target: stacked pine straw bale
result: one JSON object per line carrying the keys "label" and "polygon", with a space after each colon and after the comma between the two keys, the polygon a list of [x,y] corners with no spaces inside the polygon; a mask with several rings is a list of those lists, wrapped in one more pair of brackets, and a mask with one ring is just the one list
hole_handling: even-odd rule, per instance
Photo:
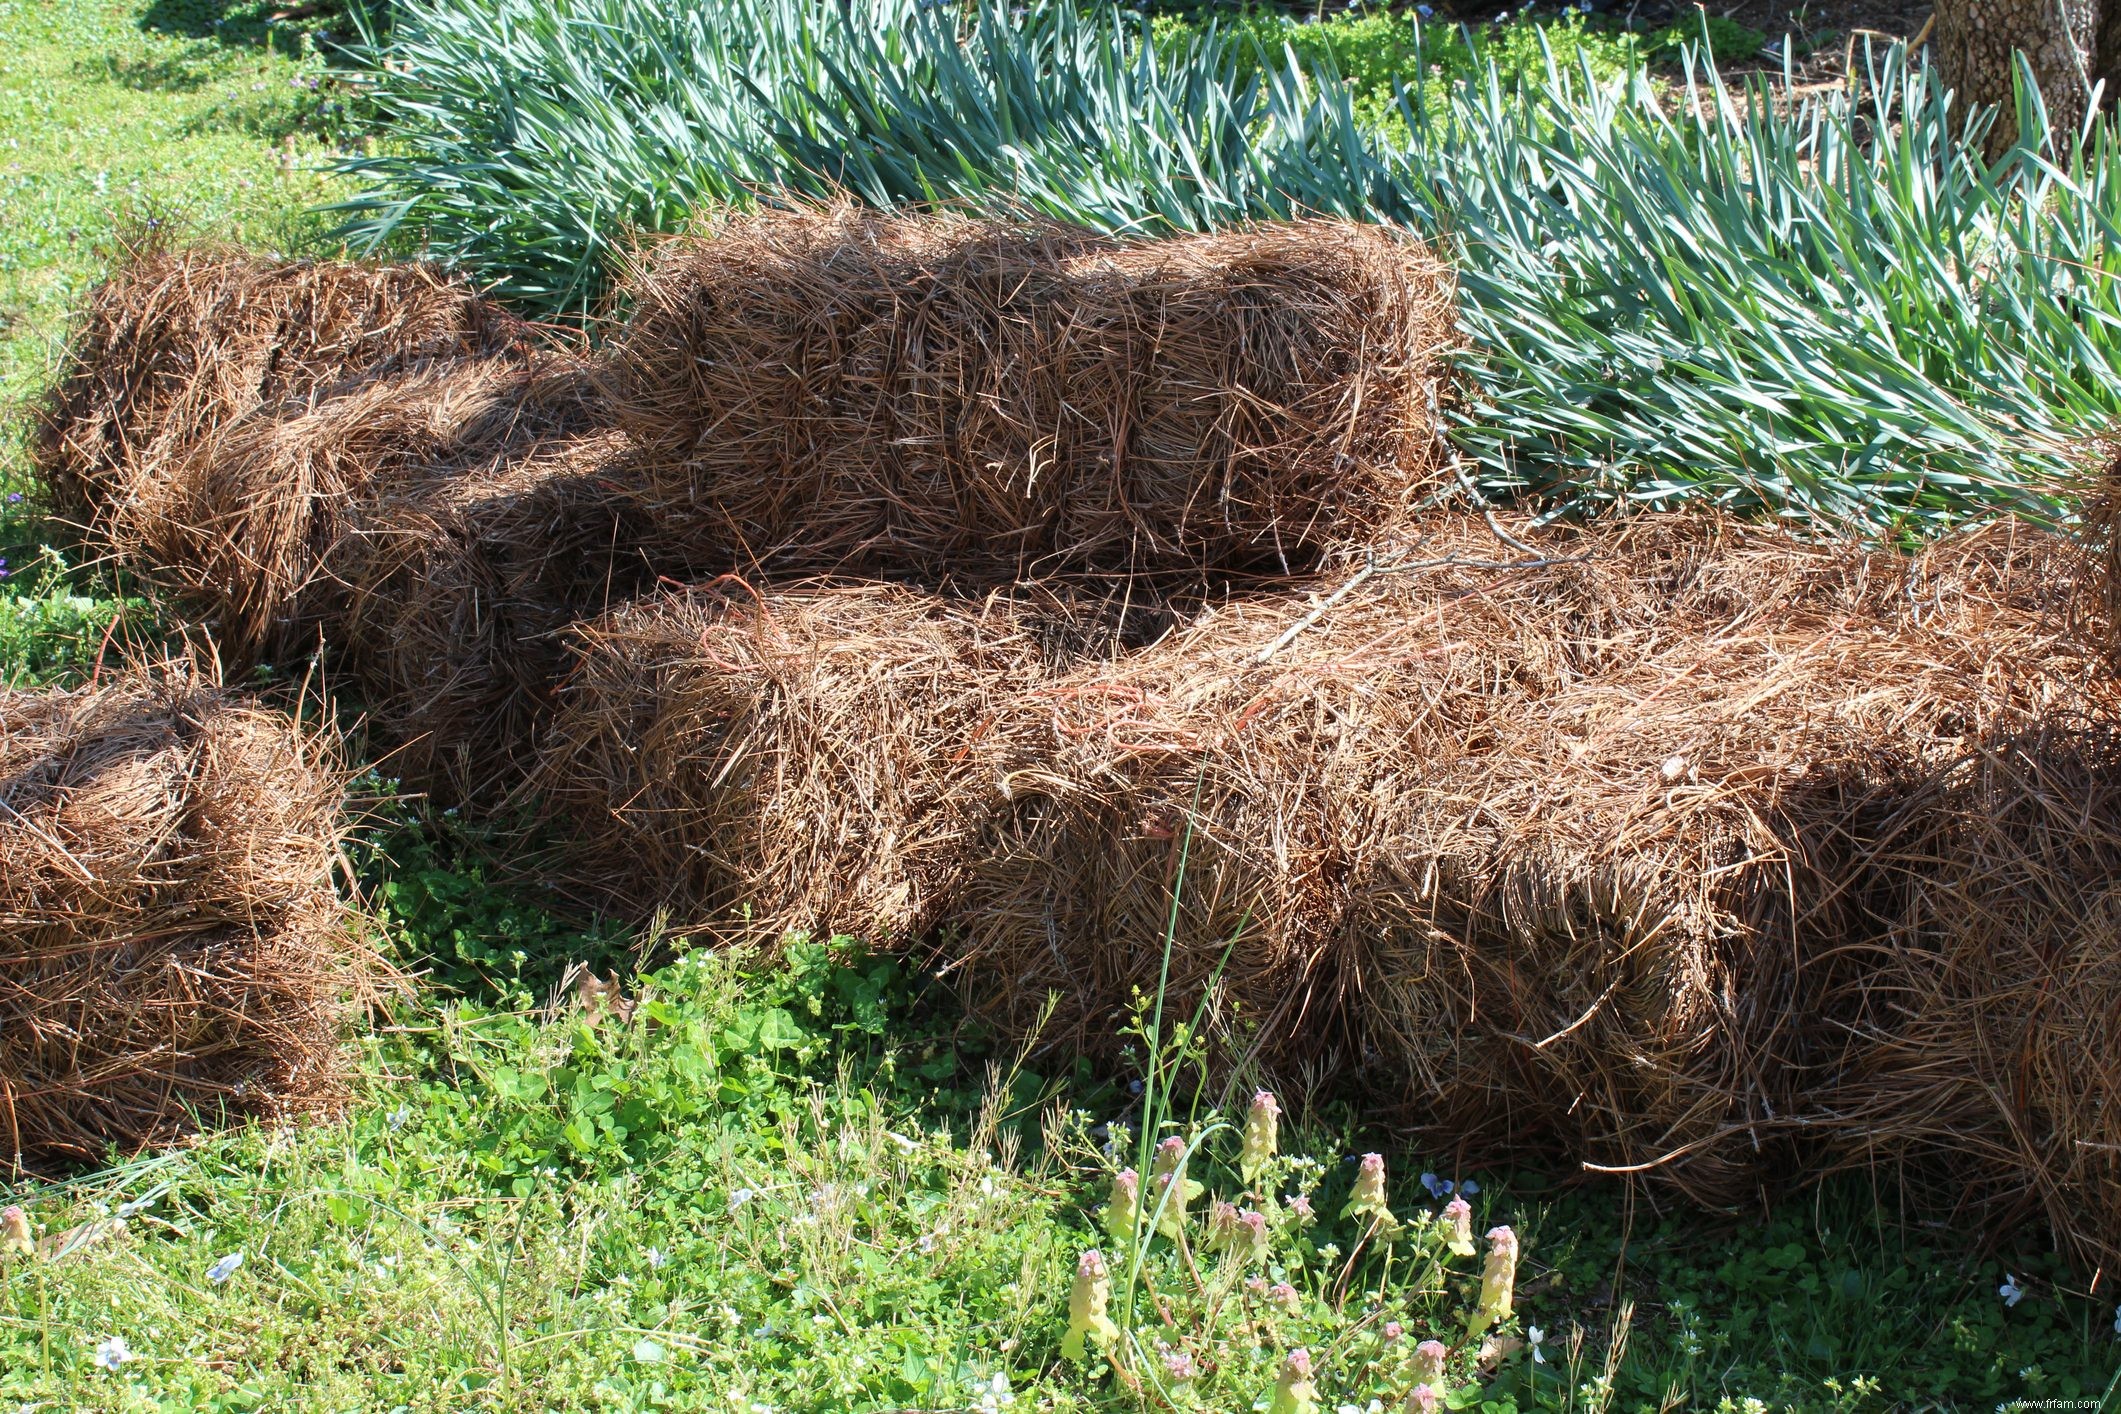
{"label": "stacked pine straw bale", "polygon": [[2003,1232],[2029,1216],[2042,1216],[2086,1270],[2121,1261],[2121,1073],[2113,1063],[2121,1032],[2121,726],[2110,710],[1989,735],[1878,823],[1874,861],[1890,904],[1890,925],[1858,947],[1834,1012],[1854,1018],[1847,1070],[1814,1115],[1834,1167],[1894,1170],[1934,1211]]}
{"label": "stacked pine straw bale", "polygon": [[[368,372],[209,410],[206,437],[160,457],[195,487],[163,539],[131,541],[257,649],[322,629],[425,773],[467,795],[507,784],[535,747],[538,788],[580,847],[578,875],[697,927],[849,932],[935,948],[977,1012],[1020,1031],[1061,991],[1049,1041],[1111,1051],[1132,998],[1163,974],[1166,930],[1177,1015],[1213,984],[1228,1046],[1280,1074],[1352,1064],[1414,1125],[1473,1160],[1543,1148],[1731,1205],[1773,1177],[1855,1162],[1973,1153],[1992,1159],[1989,1212],[2038,1203],[2081,1252],[2121,1241],[2110,1082],[2066,1057],[2107,1040],[2114,694],[2071,620],[2083,578],[2060,541],[2002,528],[1905,557],[1694,520],[1625,523],[1507,543],[1480,521],[1433,511],[1436,357],[1451,342],[1447,275],[1398,237],[1324,222],[1130,245],[1040,226],[830,209],[731,217],[658,248],[633,285],[634,315],[601,363],[520,345],[386,356]],[[744,573],[595,615],[665,574]],[[1159,625],[1133,596],[1194,596]]]}
{"label": "stacked pine straw bale", "polygon": [[[358,381],[298,409],[263,409],[198,445],[180,482],[197,493],[173,522],[190,547],[150,552],[208,613],[222,643],[257,652],[323,639],[333,650],[332,663],[361,689],[372,722],[392,746],[391,770],[430,792],[460,801],[496,799],[511,787],[562,664],[556,631],[651,584],[637,499],[638,457],[626,436],[607,427],[582,360],[549,350],[526,359],[458,360]],[[235,531],[205,534],[224,506]]]}
{"label": "stacked pine straw bale", "polygon": [[[1199,596],[1229,582],[1313,567],[1362,541],[1435,488],[1438,357],[1454,338],[1449,274],[1421,247],[1385,229],[1316,220],[1148,242],[1120,242],[1045,224],[831,207],[724,216],[656,248],[627,291],[632,314],[599,372],[616,418],[640,450],[655,559],[672,564],[712,547],[753,578],[625,609],[576,632],[582,663],[568,678],[535,786],[586,849],[588,882],[643,877],[650,897],[685,924],[910,936],[931,924],[970,866],[1010,703],[1076,659],[1108,657],[1141,631],[1129,593]],[[868,582],[804,585],[815,574],[871,576]]]}
{"label": "stacked pine straw bale", "polygon": [[38,459],[61,515],[81,522],[94,548],[142,572],[227,665],[240,666],[331,646],[393,752],[392,768],[416,785],[460,800],[505,791],[560,665],[553,630],[646,587],[634,451],[605,415],[586,357],[477,298],[469,287],[422,266],[270,261],[212,249],[137,256],[95,291],[75,339],[70,371],[42,412]]}
{"label": "stacked pine straw bale", "polygon": [[629,607],[586,629],[538,783],[591,846],[586,876],[653,881],[647,898],[685,924],[933,940],[974,1009],[1013,1033],[1031,1030],[1052,991],[1064,998],[1048,1042],[1111,1054],[1134,994],[1156,990],[1170,933],[1171,1009],[1184,1016],[1214,978],[1230,1043],[1276,1073],[1366,1063],[1400,1114],[1435,1139],[1489,1157],[1547,1148],[1604,1168],[1651,1171],[1709,1203],[1738,1203],[1823,1141],[1815,1090],[1844,1082],[1865,1023],[1861,949],[1901,922],[1899,882],[1879,862],[1883,823],[1921,804],[1978,743],[2104,706],[2056,612],[2069,593],[2056,540],[1998,532],[1939,546],[1918,562],[1705,521],[1655,520],[1549,537],[1529,556],[1470,518],[1439,518],[1383,573],[1326,609],[1305,591],[1237,597],[1146,647],[1134,633],[1093,654],[1052,625],[1095,621],[1072,601],[970,600],[876,584],[755,590],[741,583]]}
{"label": "stacked pine straw bale", "polygon": [[604,880],[634,912],[662,911],[683,928],[736,934],[843,933],[905,941],[937,923],[971,865],[992,788],[997,726],[1005,704],[1048,679],[1066,649],[1019,604],[1000,595],[973,602],[882,584],[815,585],[762,593],[734,578],[627,606],[575,632],[580,661],[568,679],[533,787],[543,803],[575,836],[575,871],[589,885]]}
{"label": "stacked pine straw bale", "polygon": [[447,360],[408,372],[370,374],[292,402],[261,407],[226,423],[171,460],[154,489],[112,525],[112,547],[127,562],[147,567],[158,586],[173,595],[191,621],[208,629],[226,660],[248,663],[301,651],[343,618],[352,583],[336,558],[379,501],[418,485],[486,474],[595,427],[579,363],[562,356]]}
{"label": "stacked pine straw bale", "polygon": [[242,703],[180,665],[129,672],[76,691],[0,691],[0,1162],[13,1172],[47,1170],[164,1142],[203,1122],[291,1114],[331,1103],[343,1089],[340,1034],[350,998],[377,979],[374,961],[349,934],[333,891],[343,777],[323,741],[282,715]]}
{"label": "stacked pine straw bale", "polygon": [[1543,540],[1535,557],[1498,544],[1476,520],[1439,521],[1393,573],[1318,615],[1310,594],[1239,600],[1145,653],[1078,673],[1051,689],[1058,741],[1004,811],[964,894],[953,951],[974,1006],[1018,1027],[1048,987],[1066,990],[1084,1043],[1110,1037],[1133,989],[1155,989],[1182,849],[1186,856],[1171,966],[1183,1006],[1217,968],[1244,1044],[1283,1074],[1343,1037],[1343,1059],[1368,1057],[1406,1118],[1438,1141],[1493,1156],[1550,1147],[1597,1168],[1649,1170],[1707,1203],[1732,1204],[1795,1166],[1788,1120],[1846,1068],[1850,1031],[1820,1005],[1848,994],[1848,940],[1873,936],[1892,880],[1876,880],[1874,821],[1911,805],[1982,740],[2059,721],[2098,694],[2056,614],[2058,542],[2003,534],[1940,547],[1918,562],[1694,520],[1654,520]]}
{"label": "stacked pine straw bale", "polygon": [[670,576],[762,563],[1004,583],[1029,564],[1183,571],[1204,577],[1315,561],[1328,544],[1404,505],[1429,480],[1436,350],[1451,336],[1448,279],[1421,249],[1385,233],[1323,222],[1131,246],[1049,227],[944,216],[891,219],[840,206],[729,219],[703,236],[668,242],[630,294],[635,313],[597,370],[422,268],[259,262],[215,252],[141,257],[97,292],[40,439],[47,478],[108,553],[145,571],[235,665],[332,645],[415,783],[461,798],[502,793],[546,706],[559,662],[552,632]]}
{"label": "stacked pine straw bale", "polygon": [[519,785],[569,657],[561,632],[578,620],[642,593],[654,583],[653,564],[643,551],[650,532],[633,493],[639,482],[637,452],[621,433],[591,431],[539,441],[466,468],[432,467],[353,507],[328,562],[337,606],[328,624],[344,665],[364,690],[372,720],[394,746],[389,770],[441,798],[494,805]]}
{"label": "stacked pine straw bale", "polygon": [[675,536],[730,546],[737,563],[772,573],[847,573],[993,584],[1077,570],[1188,576],[1303,571],[1397,515],[1431,480],[1439,352],[1455,338],[1449,273],[1420,247],[1387,229],[1313,220],[1158,241],[1116,242],[1066,228],[938,215],[909,217],[843,206],[722,216],[657,248],[627,293],[634,310],[606,371],[614,414],[648,453],[650,507]]}
{"label": "stacked pine straw bale", "polygon": [[254,409],[300,400],[351,378],[406,370],[436,360],[503,353],[523,343],[524,325],[475,295],[468,285],[422,265],[267,259],[234,249],[205,246],[176,251],[143,248],[132,253],[91,294],[73,333],[62,379],[38,414],[33,455],[57,515],[121,549],[139,534],[128,526],[137,515],[152,515],[172,467],[198,440]]}

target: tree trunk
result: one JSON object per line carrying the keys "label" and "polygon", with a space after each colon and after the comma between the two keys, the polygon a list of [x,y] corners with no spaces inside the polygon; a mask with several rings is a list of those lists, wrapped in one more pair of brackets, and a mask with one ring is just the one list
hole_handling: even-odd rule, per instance
{"label": "tree trunk", "polygon": [[2053,132],[2065,142],[2085,118],[2088,84],[2110,71],[2113,47],[2121,43],[2121,28],[2113,12],[2121,12],[2120,0],[1937,0],[1933,44],[1939,71],[1963,110],[1978,105],[1995,105],[2001,110],[1988,141],[1989,156],[1996,156],[2018,138],[2014,98],[2014,52],[2024,52],[2045,104]]}

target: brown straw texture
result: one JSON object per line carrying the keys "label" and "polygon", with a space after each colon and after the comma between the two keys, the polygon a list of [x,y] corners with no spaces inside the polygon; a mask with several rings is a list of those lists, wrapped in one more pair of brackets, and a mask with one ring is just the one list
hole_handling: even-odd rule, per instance
{"label": "brown straw texture", "polygon": [[520,346],[527,331],[521,322],[475,297],[468,285],[421,265],[266,259],[230,248],[206,246],[177,251],[140,250],[91,293],[72,336],[65,373],[39,415],[33,453],[59,518],[92,529],[167,473],[169,465],[199,439],[255,408],[301,399],[353,376],[402,371],[432,360],[499,353]]}
{"label": "brown straw texture", "polygon": [[719,932],[809,933],[907,939],[931,925],[967,870],[995,787],[993,729],[1001,706],[1045,679],[1091,632],[1092,614],[998,597],[966,602],[885,585],[821,586],[762,594],[731,578],[695,591],[641,602],[577,631],[582,659],[565,686],[535,786],[545,803],[574,833],[583,883],[619,893],[636,914],[665,908],[676,925]]}
{"label": "brown straw texture", "polygon": [[372,961],[349,936],[332,888],[342,777],[321,742],[282,716],[241,704],[177,664],[75,691],[0,692],[0,1168],[43,1171],[165,1142],[202,1123],[293,1114],[332,1102],[344,1088],[340,1036],[350,992],[373,981]]}
{"label": "brown straw texture", "polygon": [[[1544,1155],[1657,1182],[1723,1208],[1839,1166],[1895,1166],[1943,1208],[2000,1224],[2037,1211],[2087,1263],[2121,1258],[2121,1085],[2110,1067],[2121,989],[2110,940],[2121,919],[2121,693],[2094,620],[2121,622],[2121,491],[2088,506],[2091,549],[2009,524],[1947,538],[1915,557],[1688,517],[1523,534],[1435,510],[1439,357],[1453,340],[1448,273],[1396,235],[1324,221],[1126,244],[1048,226],[831,208],[720,217],[658,247],[631,283],[632,317],[600,364],[534,346],[460,288],[416,268],[262,264],[216,254],[139,259],[98,295],[39,446],[59,504],[184,601],[239,658],[330,642],[413,783],[479,805],[539,799],[569,849],[560,871],[619,908],[715,935],[849,932],[925,955],[1003,1032],[1110,1059],[1169,961],[1168,1019],[1207,999],[1217,1059],[1281,1077],[1357,1076],[1380,1111],[1477,1164]],[[158,949],[307,936],[298,920],[251,927],[199,903],[198,782],[194,729],[76,726],[9,728],[65,771],[130,741],[8,841],[0,899],[70,899],[40,926]],[[177,1068],[117,1038],[110,1120],[42,1120],[51,1156],[158,1132]],[[38,985],[22,1015],[83,1016],[152,968]],[[108,688],[78,710],[133,712]]]}
{"label": "brown straw texture", "polygon": [[1820,1011],[1880,918],[1874,827],[1980,739],[2104,703],[2087,660],[2059,627],[2071,588],[2058,542],[2000,531],[1940,546],[1921,562],[1698,521],[1651,521],[1546,538],[1531,556],[1467,519],[1437,518],[1390,570],[1323,609],[1310,592],[1245,597],[1138,651],[1052,653],[1021,606],[872,587],[752,594],[743,586],[626,610],[586,633],[541,781],[591,847],[589,873],[643,883],[685,923],[858,933],[910,945],[932,931],[974,1010],[1021,1035],[1060,992],[1055,1045],[1111,1053],[1134,994],[1156,988],[1177,892],[1167,1015],[1186,1015],[1214,976],[1224,1042],[1278,1072],[1368,1059],[1406,1119],[1493,1158],[1544,1147],[1608,1169],[1647,1169],[1709,1202],[1735,1204],[1788,1164],[1791,1118],[1812,1086],[1843,1072],[1853,1021]]}
{"label": "brown straw texture", "polygon": [[2111,710],[2083,721],[2058,718],[2024,731],[1996,733],[1928,780],[1877,825],[1875,859],[1885,924],[1842,968],[1845,992],[1828,1006],[1851,1020],[1846,1071],[1819,1099],[1817,1115],[1833,1166],[1892,1169],[1932,1213],[2001,1237],[2029,1216],[2044,1216],[2069,1254],[2089,1270],[2121,1259],[2121,949],[2121,725]]}
{"label": "brown straw texture", "polygon": [[1216,235],[1119,244],[1067,229],[935,216],[880,215],[849,206],[721,217],[659,246],[628,292],[635,308],[609,366],[614,412],[650,454],[656,511],[681,534],[732,545],[740,562],[779,572],[866,572],[990,584],[1074,569],[1215,575],[1302,570],[1393,516],[1432,481],[1439,353],[1454,339],[1450,275],[1423,249],[1381,228],[1303,221]]}
{"label": "brown straw texture", "polygon": [[390,750],[384,769],[408,785],[450,802],[493,804],[520,784],[567,657],[561,630],[651,588],[654,580],[641,548],[648,532],[638,508],[639,460],[622,433],[594,433],[544,440],[471,470],[444,469],[415,477],[352,508],[331,557],[333,585],[342,607],[327,627]]}
{"label": "brown straw texture", "polygon": [[121,559],[140,567],[213,637],[224,661],[240,664],[314,647],[319,625],[343,613],[344,579],[329,564],[360,503],[406,481],[478,468],[593,428],[596,419],[582,368],[564,355],[432,362],[414,371],[351,379],[332,393],[252,410],[198,441],[105,517],[103,536]]}

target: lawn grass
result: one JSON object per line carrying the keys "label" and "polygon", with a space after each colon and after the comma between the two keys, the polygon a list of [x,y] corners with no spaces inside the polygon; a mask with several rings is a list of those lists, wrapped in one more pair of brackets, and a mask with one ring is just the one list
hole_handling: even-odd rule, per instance
{"label": "lawn grass", "polygon": [[138,6],[80,0],[0,0],[0,191],[0,396],[23,397],[45,377],[65,312],[86,289],[118,234],[148,220],[267,248],[287,248],[318,226],[306,209],[331,191],[335,180],[320,171],[329,147],[313,134],[318,63],[296,60],[263,45],[228,44],[196,33],[214,28],[208,12],[157,7],[161,31],[144,28]]}
{"label": "lawn grass", "polygon": [[[400,810],[366,826],[357,855],[380,942],[417,981],[363,1029],[354,1099],[343,1119],[286,1130],[252,1129],[10,1194],[67,1256],[0,1269],[0,1408],[121,1410],[408,1409],[1128,1409],[1160,1406],[1099,1366],[1059,1355],[1078,1252],[1113,1244],[1101,1221],[1112,1167],[1137,1159],[1135,1077],[1015,1057],[969,1029],[931,979],[845,943],[794,946],[783,958],[690,952],[681,940],[584,927],[507,870],[495,843],[449,819]],[[1130,1322],[1145,1349],[1133,1375],[1183,1409],[1262,1409],[1289,1345],[1317,1351],[1323,1409],[1361,1409],[1403,1388],[1414,1341],[1462,1334],[1480,1261],[1427,1262],[1420,1237],[1347,1266],[1364,1221],[1341,1214],[1366,1149],[1385,1154],[1393,1213],[1407,1219],[1442,1207],[1417,1174],[1476,1179],[1475,1229],[1510,1222],[1525,1244],[1514,1333],[1545,1338],[1478,1373],[1470,1346],[1451,1370],[1461,1404],[1493,1409],[1861,1409],[1990,1407],[2009,1399],[2096,1398],[2116,1367],[2115,1307],[2045,1257],[2043,1234],[1948,1231],[1903,1223],[1861,1183],[1831,1183],[1765,1215],[1706,1216],[1553,1173],[1466,1174],[1361,1128],[1358,1116],[1325,1096],[1289,1118],[1275,1193],[1313,1192],[1317,1227],[1277,1226],[1269,1266],[1211,1260],[1198,1282],[1168,1245],[1155,1244]],[[46,378],[65,313],[131,211],[179,209],[192,232],[272,246],[305,239],[324,180],[281,166],[286,136],[306,155],[327,147],[301,47],[215,40],[214,14],[128,7],[0,0],[0,153],[17,165],[0,188],[0,381],[19,398]],[[14,427],[0,452],[0,519],[0,680],[65,680],[84,671],[120,602],[110,581],[49,555]],[[1203,1146],[1189,1171],[1231,1195],[1241,1092],[1204,1094],[1176,1122]],[[598,1020],[553,994],[569,959],[618,974],[634,1015]],[[1245,1289],[1250,1275],[1290,1285],[1295,1299]],[[263,39],[253,15],[218,31]],[[1179,1381],[1180,1352],[1203,1373]]]}

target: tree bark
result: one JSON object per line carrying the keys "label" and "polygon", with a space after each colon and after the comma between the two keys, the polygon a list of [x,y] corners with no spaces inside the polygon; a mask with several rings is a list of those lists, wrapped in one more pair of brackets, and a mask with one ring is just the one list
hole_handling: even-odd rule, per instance
{"label": "tree bark", "polygon": [[2065,143],[2085,118],[2088,84],[2112,71],[2114,53],[2121,50],[2121,0],[1937,0],[1933,44],[1940,75],[1955,92],[1962,111],[1978,105],[1995,105],[2001,110],[1987,142],[1989,156],[1997,156],[2018,137],[2014,97],[2014,52],[2025,52],[2048,113],[2051,130]]}

